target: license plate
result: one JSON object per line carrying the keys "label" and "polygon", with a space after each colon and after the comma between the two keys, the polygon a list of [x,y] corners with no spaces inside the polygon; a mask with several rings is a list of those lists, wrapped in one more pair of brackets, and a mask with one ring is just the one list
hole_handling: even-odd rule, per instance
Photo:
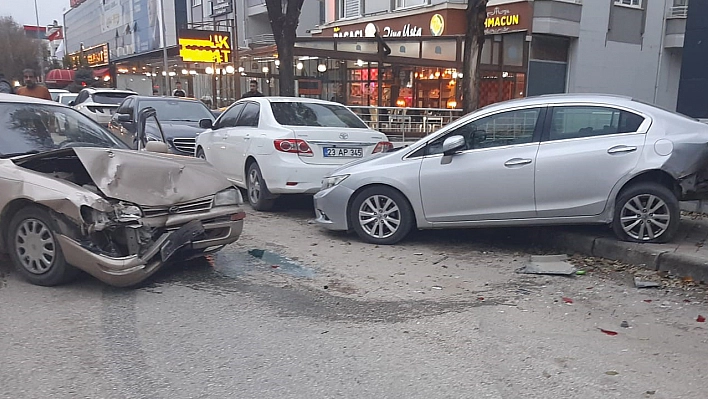
{"label": "license plate", "polygon": [[357,157],[355,158],[363,157],[363,152],[362,148],[342,147],[323,147],[324,157]]}

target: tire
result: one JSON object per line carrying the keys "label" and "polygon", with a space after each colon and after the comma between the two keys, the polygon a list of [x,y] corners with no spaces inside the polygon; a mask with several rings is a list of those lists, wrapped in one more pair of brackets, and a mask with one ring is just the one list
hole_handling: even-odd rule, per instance
{"label": "tire", "polygon": [[66,283],[74,279],[80,271],[67,263],[56,237],[57,227],[49,212],[42,208],[31,206],[22,209],[12,218],[7,235],[8,248],[12,262],[23,277],[33,284],[43,286],[54,286]]}
{"label": "tire", "polygon": [[661,185],[653,183],[640,183],[623,190],[617,198],[612,225],[615,234],[624,241],[648,243],[664,243],[670,241],[675,235],[680,223],[680,211],[678,199],[672,191]]}
{"label": "tire", "polygon": [[198,148],[196,154],[196,158],[202,159],[206,161],[206,157],[203,149],[202,148]]}
{"label": "tire", "polygon": [[275,199],[269,198],[271,195],[262,176],[260,169],[257,163],[254,162],[249,166],[246,178],[247,192],[248,201],[253,208],[258,211],[270,211],[274,207]]}
{"label": "tire", "polygon": [[408,235],[415,223],[415,218],[411,207],[406,197],[393,188],[385,186],[376,186],[365,189],[356,195],[349,210],[350,223],[359,237],[366,242],[374,244],[387,245],[398,243]]}

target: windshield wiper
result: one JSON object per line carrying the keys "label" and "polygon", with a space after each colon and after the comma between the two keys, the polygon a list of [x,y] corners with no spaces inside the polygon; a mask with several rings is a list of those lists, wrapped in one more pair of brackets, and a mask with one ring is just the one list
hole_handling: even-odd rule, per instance
{"label": "windshield wiper", "polygon": [[22,156],[26,155],[37,154],[41,152],[38,150],[30,150],[32,151],[21,152],[6,154],[2,154],[0,157],[1,158],[10,158]]}

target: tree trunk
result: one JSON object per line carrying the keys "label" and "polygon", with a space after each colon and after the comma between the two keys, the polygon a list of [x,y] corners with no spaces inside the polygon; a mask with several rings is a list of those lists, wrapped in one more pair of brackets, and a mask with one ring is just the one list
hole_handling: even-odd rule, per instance
{"label": "tree trunk", "polygon": [[[278,58],[280,62],[279,73],[279,96],[295,96],[295,78],[293,66],[294,65],[293,58],[294,46],[297,34],[296,32],[299,21],[300,12],[304,0],[266,0],[266,5],[277,48]],[[286,8],[285,14],[283,14],[283,7],[284,3]]]}
{"label": "tree trunk", "polygon": [[480,61],[485,38],[484,33],[484,25],[486,17],[486,8],[488,0],[468,0],[466,12],[466,18],[468,23],[466,29],[464,47],[463,70],[462,90],[463,108],[464,113],[468,113],[478,108],[479,103],[480,83]]}

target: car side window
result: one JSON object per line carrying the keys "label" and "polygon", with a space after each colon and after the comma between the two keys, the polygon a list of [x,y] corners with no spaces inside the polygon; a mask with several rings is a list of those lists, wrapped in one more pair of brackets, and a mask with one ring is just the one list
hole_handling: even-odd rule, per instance
{"label": "car side window", "polygon": [[123,114],[127,114],[133,116],[133,102],[134,102],[132,98],[129,98],[124,101],[116,111],[116,113]]}
{"label": "car side window", "polygon": [[471,121],[458,127],[428,144],[426,155],[433,155],[442,153],[442,143],[449,137],[461,134],[465,139],[466,145],[462,150],[478,149],[530,143],[532,142],[534,133],[540,112],[540,108],[533,108],[503,112]]}
{"label": "car side window", "polygon": [[258,127],[259,121],[260,110],[260,106],[256,103],[247,103],[246,107],[240,116],[237,122],[237,126]]}
{"label": "car side window", "polygon": [[85,91],[81,91],[77,97],[74,103],[77,104],[83,103],[88,97],[88,93]]}
{"label": "car side window", "polygon": [[607,107],[588,106],[553,107],[549,136],[549,140],[558,140],[599,136],[615,134],[636,132],[644,120],[641,116],[630,112]]}
{"label": "car side window", "polygon": [[219,119],[216,128],[235,127],[238,119],[239,115],[245,106],[245,103],[237,104],[226,111],[224,113]]}

